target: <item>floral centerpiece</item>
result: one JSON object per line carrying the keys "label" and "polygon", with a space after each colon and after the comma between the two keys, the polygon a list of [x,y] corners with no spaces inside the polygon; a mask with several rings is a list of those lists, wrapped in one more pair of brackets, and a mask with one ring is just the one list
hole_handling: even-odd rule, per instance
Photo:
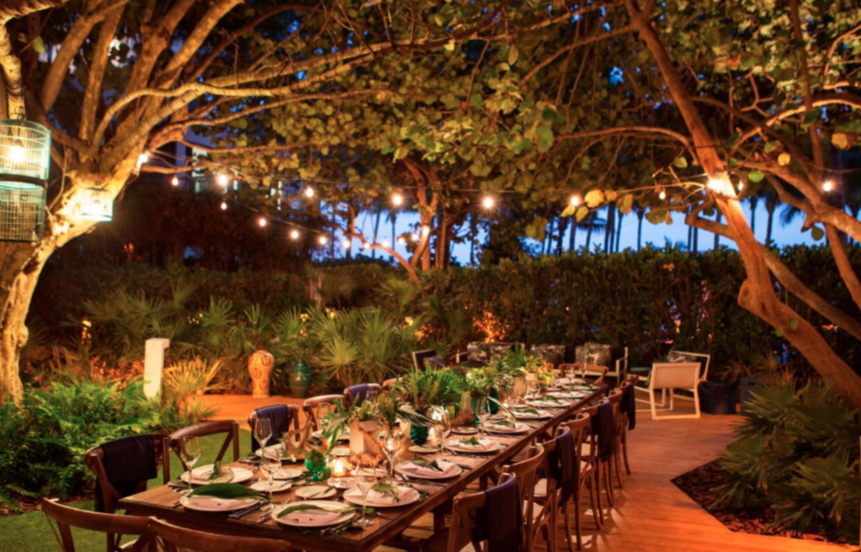
{"label": "floral centerpiece", "polygon": [[[429,416],[431,411],[434,407],[442,407],[459,404],[462,393],[462,380],[456,372],[447,368],[439,369],[428,369],[423,370],[411,370],[394,385],[394,396],[397,400],[394,406],[397,412],[395,416],[410,423],[410,436],[414,443],[421,445],[427,440],[429,428],[434,422]],[[387,414],[391,419],[391,410]]]}

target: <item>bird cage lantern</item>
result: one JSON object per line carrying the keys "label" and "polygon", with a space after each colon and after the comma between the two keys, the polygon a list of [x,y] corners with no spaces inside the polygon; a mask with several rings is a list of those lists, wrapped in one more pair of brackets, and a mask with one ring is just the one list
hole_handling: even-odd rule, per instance
{"label": "bird cage lantern", "polygon": [[49,171],[51,132],[47,127],[29,121],[5,119],[0,121],[0,241],[31,242],[39,241],[43,235],[45,219],[46,185]]}
{"label": "bird cage lantern", "polygon": [[104,222],[111,221],[113,217],[113,198],[110,192],[104,189],[92,188],[88,188],[83,190],[79,193],[80,198],[78,215],[80,219],[87,220]]}

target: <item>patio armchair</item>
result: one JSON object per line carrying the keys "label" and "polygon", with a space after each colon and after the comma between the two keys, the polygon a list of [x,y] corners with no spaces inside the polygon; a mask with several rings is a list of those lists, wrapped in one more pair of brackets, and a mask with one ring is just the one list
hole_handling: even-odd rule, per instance
{"label": "patio armchair", "polygon": [[[707,377],[710,363],[710,354],[706,354],[674,350],[667,353],[667,363],[679,363],[683,362],[694,363],[698,363],[700,366],[698,378],[698,383],[707,381]],[[641,379],[645,381],[648,377],[652,367],[632,367],[629,372],[636,374]],[[667,407],[666,398],[666,389],[661,389],[661,402],[657,404],[662,408]]]}
{"label": "patio armchair", "polygon": [[[652,420],[688,418],[700,418],[700,409],[698,393],[698,388],[700,372],[700,362],[678,363],[665,363],[654,363],[651,370],[643,382],[644,386],[636,386],[636,390],[648,392]],[[693,393],[695,415],[679,415],[657,416],[657,405],[654,393],[659,390],[668,390],[670,395],[669,410],[674,410],[674,390],[685,390]],[[665,406],[662,401],[661,407]]]}

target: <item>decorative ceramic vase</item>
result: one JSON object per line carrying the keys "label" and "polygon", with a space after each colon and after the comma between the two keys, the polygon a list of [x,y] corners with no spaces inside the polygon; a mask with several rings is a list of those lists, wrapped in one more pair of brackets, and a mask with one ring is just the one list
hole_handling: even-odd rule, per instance
{"label": "decorative ceramic vase", "polygon": [[310,474],[307,478],[307,481],[316,482],[324,481],[329,478],[331,471],[328,465],[328,463],[325,457],[318,460],[313,460],[310,456],[305,458],[304,463],[306,468]]}
{"label": "decorative ceramic vase", "polygon": [[429,427],[422,427],[411,424],[409,433],[411,439],[414,444],[421,446],[427,441],[429,433]]}
{"label": "decorative ceramic vase", "polygon": [[363,421],[354,420],[351,424],[349,441],[350,443],[350,450],[352,454],[360,456],[374,451],[373,441],[372,441],[374,433],[379,427],[377,420]]}
{"label": "decorative ceramic vase", "polygon": [[270,377],[274,367],[274,356],[268,352],[261,349],[253,353],[250,357],[248,363],[248,368],[253,384],[252,398],[259,399],[268,398],[270,395]]}
{"label": "decorative ceramic vase", "polygon": [[303,360],[299,360],[290,372],[290,378],[289,382],[292,393],[295,398],[305,398],[308,390],[311,386],[312,378],[311,372],[307,363]]}

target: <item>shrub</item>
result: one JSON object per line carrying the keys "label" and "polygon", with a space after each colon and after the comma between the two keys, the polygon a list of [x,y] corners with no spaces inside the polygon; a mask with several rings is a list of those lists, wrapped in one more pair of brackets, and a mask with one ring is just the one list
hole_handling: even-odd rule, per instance
{"label": "shrub", "polygon": [[726,482],[714,490],[719,497],[713,508],[725,504],[729,506],[770,505],[776,513],[775,524],[803,533],[817,532],[836,540],[858,540],[861,491],[858,444],[861,433],[861,418],[840,396],[833,392],[832,385],[818,380],[809,381],[800,391],[794,379],[785,378],[767,383],[753,393],[753,400],[746,405],[743,424],[735,430],[742,438],[725,449],[721,465]]}

